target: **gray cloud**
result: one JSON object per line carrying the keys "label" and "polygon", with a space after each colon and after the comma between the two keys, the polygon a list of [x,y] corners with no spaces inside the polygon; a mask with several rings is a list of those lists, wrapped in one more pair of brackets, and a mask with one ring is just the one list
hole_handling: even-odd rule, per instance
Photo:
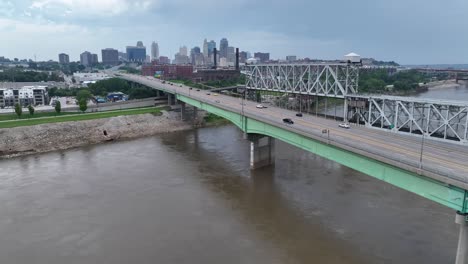
{"label": "gray cloud", "polygon": [[[100,53],[100,48],[113,47],[122,50],[127,45],[133,44],[142,39],[148,46],[153,39],[160,43],[161,53],[172,57],[180,45],[201,46],[204,38],[213,39],[218,42],[220,38],[227,37],[232,45],[251,51],[269,51],[275,59],[293,54],[303,57],[320,58],[337,58],[352,50],[364,56],[407,63],[468,63],[468,54],[466,50],[468,39],[466,32],[468,25],[465,14],[468,9],[468,1],[460,0],[443,1],[403,0],[358,0],[354,1],[338,0],[319,1],[315,0],[259,0],[253,1],[241,0],[225,2],[216,0],[185,1],[181,0],[166,1],[162,0],[29,0],[10,1],[0,0],[0,34],[7,38],[7,42],[0,42],[1,55],[12,57],[32,57],[34,52],[41,59],[56,59],[58,52],[68,52],[74,60],[81,51],[88,50]],[[27,41],[35,43],[32,49]]]}

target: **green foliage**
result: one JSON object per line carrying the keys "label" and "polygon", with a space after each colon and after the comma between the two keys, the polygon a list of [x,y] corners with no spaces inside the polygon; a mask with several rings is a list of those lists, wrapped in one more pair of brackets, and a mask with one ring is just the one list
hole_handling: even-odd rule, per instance
{"label": "green foliage", "polygon": [[77,92],[76,97],[77,101],[86,101],[92,98],[92,95],[90,91],[86,89],[82,89]]}
{"label": "green foliage", "polygon": [[129,95],[129,99],[139,99],[153,97],[157,97],[157,91],[151,88],[135,84],[136,85],[132,86],[126,81],[121,79],[115,78],[99,81],[94,84],[89,84],[88,88],[91,93],[96,96],[107,96],[108,93],[113,92],[121,92],[125,94]]}
{"label": "green foliage", "polygon": [[55,106],[55,110],[57,114],[60,114],[61,110],[61,105],[60,101],[57,101]]}
{"label": "green foliage", "polygon": [[18,103],[16,103],[15,106],[15,112],[19,118],[20,116],[21,118],[22,112],[22,108],[20,104]]}
{"label": "green foliage", "polygon": [[31,105],[30,106],[29,104],[28,109],[30,116],[33,116],[35,111],[34,107]]}
{"label": "green foliage", "polygon": [[81,112],[82,110],[83,114],[87,109],[87,100],[80,100],[79,103],[79,108]]}
{"label": "green foliage", "polygon": [[53,97],[57,96],[60,97],[71,96],[75,96],[77,92],[77,90],[65,89],[58,88],[56,87],[51,87],[53,88],[49,88],[48,92],[49,96]]}
{"label": "green foliage", "polygon": [[381,93],[385,91],[385,87],[389,85],[393,85],[394,92],[407,92],[416,90],[419,86],[419,83],[424,83],[428,81],[427,77],[420,73],[414,70],[397,72],[391,76],[386,69],[377,69],[379,70],[363,71],[360,73],[359,86],[359,91],[362,92],[377,93]]}
{"label": "green foliage", "polygon": [[16,68],[12,69],[7,69],[0,73],[0,81],[15,82],[38,82],[45,81],[43,82],[50,81],[64,81],[63,77],[60,77],[57,73],[53,72],[50,74],[47,72],[28,71],[20,68]]}

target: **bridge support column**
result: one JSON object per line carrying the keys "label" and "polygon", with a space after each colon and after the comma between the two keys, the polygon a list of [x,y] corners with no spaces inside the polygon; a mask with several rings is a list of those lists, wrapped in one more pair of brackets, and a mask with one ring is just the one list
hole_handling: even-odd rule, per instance
{"label": "bridge support column", "polygon": [[185,102],[180,101],[181,109],[181,120],[184,120],[184,116],[186,116],[186,106]]}
{"label": "bridge support column", "polygon": [[267,166],[274,164],[275,158],[274,152],[275,150],[274,146],[275,141],[274,138],[266,136],[255,134],[247,134],[247,139],[251,141],[250,156],[250,167],[252,170]]}
{"label": "bridge support column", "polygon": [[468,264],[468,222],[467,220],[468,214],[464,214],[460,213],[457,212],[456,218],[455,222],[460,225],[460,229],[458,245],[457,253],[456,258],[456,263],[454,264]]}
{"label": "bridge support column", "polygon": [[175,95],[169,93],[167,94],[168,96],[168,105],[175,105],[175,100],[176,102]]}

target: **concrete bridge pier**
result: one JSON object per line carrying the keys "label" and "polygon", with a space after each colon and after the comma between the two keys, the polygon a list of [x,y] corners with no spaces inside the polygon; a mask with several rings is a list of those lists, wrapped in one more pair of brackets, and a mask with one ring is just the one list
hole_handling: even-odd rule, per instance
{"label": "concrete bridge pier", "polygon": [[180,113],[181,111],[181,120],[184,120],[184,118],[186,115],[186,106],[185,102],[179,101],[179,102],[181,106]]}
{"label": "concrete bridge pier", "polygon": [[168,105],[175,105],[176,103],[176,98],[174,94],[167,93],[169,94],[167,94],[168,98]]}
{"label": "concrete bridge pier", "polygon": [[457,212],[455,222],[460,225],[460,231],[459,236],[458,247],[456,257],[456,263],[454,264],[468,264],[468,218],[468,214],[464,214]]}
{"label": "concrete bridge pier", "polygon": [[257,134],[245,134],[245,138],[251,142],[250,155],[250,167],[252,170],[267,166],[274,164],[275,158],[275,139],[271,137]]}

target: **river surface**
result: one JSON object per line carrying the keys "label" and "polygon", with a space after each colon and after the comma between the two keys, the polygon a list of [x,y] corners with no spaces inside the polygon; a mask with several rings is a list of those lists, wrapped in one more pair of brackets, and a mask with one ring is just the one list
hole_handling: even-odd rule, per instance
{"label": "river surface", "polygon": [[444,88],[430,90],[422,93],[419,93],[416,97],[426,98],[437,99],[458,100],[459,101],[468,101],[468,84],[465,82],[460,82],[461,86],[460,87]]}
{"label": "river surface", "polygon": [[249,144],[235,126],[225,126],[175,133],[159,136],[5,160],[0,160],[0,263],[30,264],[109,263],[163,263],[266,263],[453,263],[458,237],[454,211],[327,160],[280,142],[276,146],[276,165],[255,171],[249,171]]}

